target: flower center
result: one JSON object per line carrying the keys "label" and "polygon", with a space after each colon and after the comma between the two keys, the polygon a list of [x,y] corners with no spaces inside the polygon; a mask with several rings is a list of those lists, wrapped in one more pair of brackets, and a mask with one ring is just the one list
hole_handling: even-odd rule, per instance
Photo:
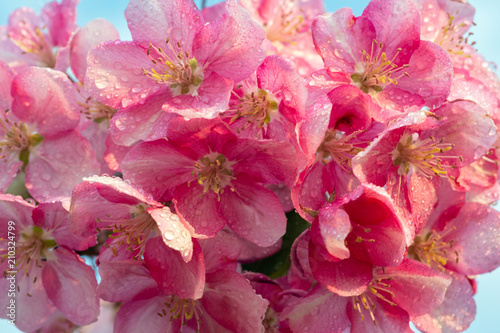
{"label": "flower center", "polygon": [[380,92],[385,87],[391,84],[397,84],[399,79],[404,76],[409,76],[408,72],[398,73],[410,66],[407,64],[400,66],[393,63],[401,51],[401,48],[398,49],[392,60],[388,60],[385,52],[383,52],[384,44],[373,39],[370,53],[362,49],[362,58],[361,63],[356,64],[356,71],[351,77],[354,85],[357,86],[366,93]]}
{"label": "flower center", "polygon": [[[34,226],[30,229],[24,230],[17,241],[16,246],[16,252],[17,256],[14,269],[10,264],[4,273],[4,277],[13,272],[17,273],[24,270],[24,273],[27,278],[33,279],[32,284],[36,282],[41,271],[42,266],[42,262],[46,261],[50,251],[57,246],[56,242],[50,237],[50,233],[46,233],[43,229],[37,226]],[[3,262],[9,257],[5,253],[1,261]],[[30,288],[26,291],[29,297],[30,296]]]}
{"label": "flower center", "polygon": [[[444,143],[443,140],[437,141],[432,137],[422,140],[418,139],[418,133],[411,134],[405,133],[401,138],[396,148],[391,152],[394,166],[399,166],[398,173],[400,175],[408,175],[411,166],[422,175],[427,178],[431,178],[434,176],[447,176],[447,172],[441,163],[443,161],[435,155],[444,153],[453,148],[453,145],[448,143]],[[456,156],[441,156],[441,158],[457,158]],[[462,159],[459,155],[458,159]]]}
{"label": "flower center", "polygon": [[131,209],[129,219],[117,219],[109,220],[97,219],[97,223],[107,223],[103,228],[97,228],[98,233],[103,229],[110,230],[114,233],[108,237],[115,240],[113,247],[105,243],[103,244],[113,252],[116,257],[118,254],[116,247],[127,246],[127,250],[128,250],[134,253],[134,258],[139,259],[144,254],[146,242],[151,232],[159,233],[156,221],[151,216],[147,211],[147,204],[138,204]]}
{"label": "flower center", "polygon": [[[194,163],[195,168],[192,173],[197,173],[198,184],[204,187],[203,194],[210,190],[214,191],[217,195],[220,201],[220,194],[223,194],[225,186],[230,186],[231,180],[235,178],[232,169],[233,162],[227,161],[223,154],[213,152]],[[235,190],[231,187],[229,188],[233,191]]]}
{"label": "flower center", "polygon": [[245,95],[239,99],[239,104],[229,109],[228,112],[234,112],[235,116],[230,120],[233,122],[240,118],[245,117],[247,120],[247,124],[240,129],[244,129],[254,124],[260,129],[271,121],[272,117],[278,110],[278,103],[274,95],[264,90],[258,89],[256,93],[254,92]]}
{"label": "flower center", "polygon": [[36,26],[33,26],[24,20],[20,22],[20,26],[16,32],[17,33],[9,33],[9,37],[14,44],[24,53],[29,53],[37,55],[40,57],[40,61],[48,67],[55,68],[56,59],[52,51],[52,47],[47,42],[42,31],[45,27],[40,28]]}
{"label": "flower center", "polygon": [[351,143],[350,141],[355,138],[359,131],[354,132],[348,135],[341,131],[332,129],[326,131],[323,141],[317,151],[317,156],[321,161],[325,165],[333,161],[347,171],[351,171],[351,159],[364,149],[355,146],[357,143]]}
{"label": "flower center", "polygon": [[276,333],[280,332],[279,328],[280,326],[278,313],[273,309],[269,306],[266,311],[265,316],[262,322],[265,330],[263,331],[266,333]]}
{"label": "flower center", "polygon": [[30,133],[27,127],[24,123],[20,123],[8,120],[7,109],[4,119],[0,118],[0,131],[4,133],[3,138],[0,136],[0,159],[3,159],[5,163],[13,158],[16,154],[23,163],[24,161],[23,169],[26,166],[29,160],[30,147],[34,147],[43,141],[43,137],[37,133]]}
{"label": "flower center", "polygon": [[393,278],[384,276],[381,273],[381,276],[374,278],[370,283],[367,290],[361,295],[352,297],[352,301],[354,309],[358,311],[363,321],[367,312],[376,327],[377,323],[374,313],[376,307],[376,303],[372,297],[375,297],[382,301],[389,303],[392,306],[396,306],[398,305],[390,300],[390,296],[394,297],[394,293],[390,289],[391,285],[385,282],[389,282]]}
{"label": "flower center", "polygon": [[91,119],[98,123],[105,121],[109,122],[113,116],[117,111],[117,110],[101,103],[89,96],[84,102],[77,102],[80,106],[80,112],[85,115],[87,119]]}
{"label": "flower center", "polygon": [[[454,23],[455,17],[452,15],[448,14],[449,18],[447,24],[442,27],[441,28],[436,38],[435,43],[439,45],[445,49],[448,53],[456,55],[465,55],[464,49],[469,40],[468,40],[472,33],[469,33],[465,38],[461,34],[461,30],[468,25],[464,22],[457,24]],[[469,45],[473,46],[476,42],[473,42]]]}
{"label": "flower center", "polygon": [[419,236],[416,237],[413,244],[409,247],[408,252],[409,256],[424,263],[430,267],[444,272],[445,268],[444,267],[449,259],[450,252],[454,254],[457,264],[459,260],[459,255],[457,251],[453,251],[454,242],[453,240],[446,242],[441,239],[450,231],[456,228],[451,228],[440,235],[435,231],[429,232],[425,237]]}
{"label": "flower center", "polygon": [[281,7],[281,13],[279,17],[271,19],[263,24],[267,37],[271,42],[294,43],[296,34],[300,32],[304,25],[304,16],[297,4],[295,0],[290,0],[288,1],[283,1],[279,4]]}
{"label": "flower center", "polygon": [[168,37],[166,43],[169,49],[165,50],[160,47],[155,47],[151,43],[146,53],[155,67],[149,71],[143,68],[142,69],[145,75],[153,79],[158,83],[163,84],[168,84],[174,96],[183,95],[187,95],[198,96],[197,91],[203,80],[203,69],[198,67],[198,62],[194,57],[190,57],[189,52],[183,51],[180,42],[173,46]]}
{"label": "flower center", "polygon": [[177,319],[181,319],[181,332],[183,326],[189,321],[194,318],[197,322],[197,328],[196,332],[200,332],[200,317],[198,312],[202,312],[200,307],[195,300],[191,299],[180,299],[177,295],[173,295],[164,303],[165,307],[161,311],[156,314],[161,317],[168,317],[170,321]]}

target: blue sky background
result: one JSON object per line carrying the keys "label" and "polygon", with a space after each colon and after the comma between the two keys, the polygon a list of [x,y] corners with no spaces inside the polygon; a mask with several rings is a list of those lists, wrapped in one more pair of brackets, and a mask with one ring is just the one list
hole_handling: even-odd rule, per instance
{"label": "blue sky background", "polygon": [[[499,38],[500,24],[498,13],[500,13],[500,0],[469,0],[470,3],[476,7],[475,21],[478,25],[473,29],[474,35],[473,39],[477,42],[475,46],[487,60],[500,64],[500,42]],[[478,278],[478,291],[475,297],[478,309],[476,319],[466,333],[491,333],[500,332],[500,269],[495,272],[483,275]],[[124,12],[129,0],[81,0],[78,9],[77,23],[82,26],[91,20],[99,17],[104,18],[112,22],[119,32],[122,40],[131,40],[124,16]],[[19,0],[15,1],[5,0],[0,0],[0,25],[6,25],[10,13],[15,9],[22,6],[28,6],[38,12],[48,0]],[[352,7],[355,15],[361,15],[362,11],[369,1],[365,0],[325,0],[328,11],[334,11],[339,8],[346,7]],[[20,332],[3,320],[0,320],[0,332],[5,333]],[[208,0],[208,4],[220,2]],[[196,0],[197,4],[201,4],[201,0]]]}

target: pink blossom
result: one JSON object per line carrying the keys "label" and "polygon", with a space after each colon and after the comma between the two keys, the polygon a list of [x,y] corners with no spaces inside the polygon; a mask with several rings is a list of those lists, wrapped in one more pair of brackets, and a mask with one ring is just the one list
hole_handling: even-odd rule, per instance
{"label": "pink blossom", "polygon": [[126,10],[126,14],[133,42],[110,42],[102,44],[90,52],[88,59],[89,66],[86,79],[89,91],[100,102],[115,108],[142,105],[148,107],[151,98],[162,95],[164,111],[179,113],[186,117],[212,118],[227,108],[232,84],[246,78],[256,69],[263,59],[263,50],[261,44],[264,38],[264,32],[235,1],[228,1],[223,14],[213,21],[205,24],[200,12],[192,1],[158,1],[132,0]]}
{"label": "pink blossom", "polygon": [[69,195],[74,185],[81,181],[82,177],[96,173],[99,168],[89,144],[75,129],[78,124],[80,117],[77,107],[75,91],[67,76],[60,72],[48,69],[31,67],[23,70],[12,80],[12,111],[7,110],[1,114],[2,152],[2,168],[4,168],[2,185],[4,189],[19,171],[25,171],[26,187],[34,197],[40,200],[60,196]]}
{"label": "pink blossom", "polygon": [[[91,239],[87,237],[81,237],[72,233],[69,228],[69,214],[60,202],[45,202],[36,206],[21,199],[8,194],[0,194],[2,210],[1,224],[7,227],[9,221],[15,221],[15,239],[17,256],[14,269],[8,266],[9,261],[3,259],[1,265],[6,277],[10,275],[9,271],[16,271],[17,297],[18,310],[25,314],[15,321],[19,328],[25,331],[34,331],[39,328],[48,317],[57,309],[69,320],[78,325],[84,325],[96,320],[99,312],[98,299],[95,295],[97,284],[94,273],[73,250],[86,250],[91,243]],[[6,228],[1,238],[1,248],[3,254],[7,254],[9,237]],[[4,278],[0,283],[4,285],[9,282]],[[6,292],[2,301],[2,305],[8,297]]]}
{"label": "pink blossom", "polygon": [[484,116],[485,111],[474,103],[466,101],[457,101],[446,104],[429,114],[422,112],[411,113],[385,130],[368,148],[353,159],[353,166],[354,174],[363,182],[369,182],[379,186],[387,185],[387,189],[404,215],[412,222],[412,228],[419,229],[430,213],[429,207],[435,203],[435,198],[433,181],[440,177],[446,177],[453,184],[459,173],[460,168],[475,162],[486,154],[496,139],[496,127],[491,119]]}
{"label": "pink blossom", "polygon": [[417,8],[412,1],[403,2],[394,0],[388,1],[372,0],[360,17],[355,18],[349,8],[340,9],[331,16],[320,16],[313,21],[312,30],[316,49],[323,59],[329,80],[339,85],[352,84],[371,96],[383,109],[389,108],[402,111],[411,105],[436,107],[444,102],[450,91],[452,73],[452,65],[448,54],[439,46],[430,42],[420,40],[420,16]]}
{"label": "pink blossom", "polygon": [[[6,62],[17,71],[22,67],[31,65],[43,67],[49,67],[65,71],[69,64],[69,42],[72,35],[76,29],[76,6],[80,0],[62,0],[61,3],[54,1],[48,3],[43,7],[40,15],[37,15],[31,8],[25,7],[20,8],[11,13],[9,17],[9,23],[7,27],[0,27],[0,36],[7,38],[0,38],[1,59]],[[53,48],[57,48],[54,54]]]}
{"label": "pink blossom", "polygon": [[374,268],[373,273],[373,278],[369,283],[369,288],[358,296],[347,298],[332,293],[320,285],[316,286],[304,297],[286,307],[281,316],[282,321],[287,319],[293,331],[302,331],[311,326],[316,329],[342,333],[350,324],[352,332],[411,332],[409,326],[410,316],[416,316],[427,313],[443,302],[445,291],[451,282],[450,278],[429,268],[425,265],[413,260],[405,259],[399,266],[384,268]]}
{"label": "pink blossom", "polygon": [[236,234],[261,246],[269,246],[275,243],[285,232],[286,219],[279,201],[275,194],[259,184],[276,184],[282,182],[290,184],[294,179],[296,167],[296,156],[286,143],[271,141],[258,141],[247,139],[238,139],[221,121],[195,120],[188,121],[178,118],[171,121],[166,139],[142,143],[132,149],[126,157],[122,165],[124,177],[153,195],[156,200],[164,201],[173,200],[176,210],[180,217],[192,226],[192,233],[197,237],[211,237],[221,230],[227,223]]}
{"label": "pink blossom", "polygon": [[[193,245],[189,231],[176,215],[171,213],[170,209],[155,201],[132,186],[119,178],[103,177],[91,177],[75,187],[73,191],[71,206],[71,226],[73,231],[78,234],[96,236],[96,230],[112,230],[113,252],[117,253],[117,248],[124,247],[132,253],[136,259],[143,255],[146,243],[150,237],[161,236],[166,245],[179,252],[187,262],[191,259]],[[101,207],[98,211],[95,206]]]}
{"label": "pink blossom", "polygon": [[323,3],[319,1],[279,0],[244,0],[240,2],[244,8],[248,10],[252,18],[262,25],[266,33],[267,43],[265,43],[268,53],[278,54],[292,61],[297,72],[301,75],[307,75],[316,70],[322,67],[321,59],[315,51],[312,41],[310,28],[312,21],[316,16],[324,13],[324,7]]}

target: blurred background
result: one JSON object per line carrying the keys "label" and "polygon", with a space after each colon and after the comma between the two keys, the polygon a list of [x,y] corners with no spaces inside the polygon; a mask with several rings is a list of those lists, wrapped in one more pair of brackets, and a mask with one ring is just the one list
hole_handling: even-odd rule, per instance
{"label": "blurred background", "polygon": [[[472,40],[477,42],[475,46],[485,58],[493,63],[500,64],[500,41],[499,37],[500,27],[499,12],[500,14],[500,0],[468,0],[472,5],[476,7],[475,26],[472,30],[474,34]],[[493,333],[500,332],[500,268],[491,273],[482,275],[478,279],[478,291],[475,297],[477,308],[477,314],[475,320],[466,333]],[[120,34],[121,40],[132,40],[124,17],[124,12],[130,0],[80,0],[77,10],[77,22],[80,27],[93,19],[100,17],[112,22]],[[44,5],[51,0],[20,0],[14,1],[0,0],[0,25],[6,25],[10,14],[13,10],[22,6],[32,7],[38,14]],[[359,16],[370,0],[325,0],[327,11],[332,12],[343,7],[349,7],[353,8],[354,15]],[[21,332],[4,320],[0,320],[0,333],[10,333]],[[215,0],[207,0],[207,6],[220,2]],[[195,0],[197,4],[201,7],[201,0]]]}

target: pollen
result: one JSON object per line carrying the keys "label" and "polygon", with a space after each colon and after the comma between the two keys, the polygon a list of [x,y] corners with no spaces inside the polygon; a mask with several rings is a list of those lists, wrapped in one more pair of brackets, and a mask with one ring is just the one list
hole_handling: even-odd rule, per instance
{"label": "pollen", "polygon": [[195,169],[192,171],[194,176],[196,173],[197,183],[203,187],[203,194],[207,193],[210,190],[217,194],[218,200],[220,200],[220,195],[224,192],[224,188],[228,186],[233,192],[235,188],[231,187],[231,180],[235,179],[232,169],[233,162],[227,160],[223,154],[213,152],[202,158],[194,164]]}
{"label": "pollen", "polygon": [[363,322],[365,319],[365,315],[368,314],[370,318],[368,320],[373,321],[374,325],[377,326],[377,321],[374,314],[377,305],[376,300],[385,302],[392,306],[397,306],[397,304],[392,301],[392,297],[394,297],[394,293],[390,290],[391,286],[390,283],[391,277],[384,276],[384,274],[376,274],[374,278],[368,286],[367,291],[360,295],[352,297],[352,302],[354,310],[357,310]]}
{"label": "pollen", "polygon": [[281,11],[280,15],[270,20],[263,24],[268,39],[275,44],[278,43],[291,43],[293,44],[297,34],[301,32],[304,27],[305,15],[295,0],[285,0],[279,4]]}
{"label": "pollen", "polygon": [[445,266],[450,258],[453,258],[457,263],[459,260],[459,255],[457,251],[453,250],[454,244],[454,240],[446,241],[443,240],[444,236],[455,228],[450,228],[445,231],[440,233],[433,231],[427,233],[425,237],[419,236],[416,237],[413,244],[408,248],[408,253],[411,257],[424,263],[430,267],[445,272]]}
{"label": "pollen", "polygon": [[15,156],[19,157],[19,160],[24,162],[23,168],[28,164],[30,149],[38,145],[43,139],[43,137],[37,133],[32,133],[24,123],[9,120],[9,115],[7,110],[4,117],[0,119],[0,133],[4,132],[3,137],[0,137],[0,160],[3,160],[5,164]]}
{"label": "pollen", "polygon": [[195,300],[191,299],[182,299],[176,295],[172,295],[164,304],[165,307],[159,312],[157,312],[157,315],[162,318],[169,318],[170,321],[176,320],[180,320],[180,332],[182,332],[183,326],[193,319],[196,320],[197,329],[196,332],[200,332],[200,318],[201,308]]}
{"label": "pollen", "polygon": [[[36,283],[38,278],[41,273],[42,263],[47,260],[47,257],[50,256],[50,252],[58,245],[52,238],[50,233],[37,226],[24,229],[16,243],[16,252],[19,255],[15,263],[16,267],[15,269],[8,269],[9,272],[15,271],[17,273],[23,271],[26,277],[30,279],[32,284]],[[25,291],[30,296],[32,285]],[[8,255],[4,255],[0,262],[4,262]],[[7,276],[7,269],[4,273],[4,277]]]}
{"label": "pollen", "polygon": [[42,64],[51,68],[55,67],[56,59],[52,51],[52,48],[48,43],[43,33],[44,27],[38,27],[30,25],[29,23],[24,20],[20,22],[20,33],[16,35],[12,34],[9,34],[9,39],[25,54],[35,54]]}
{"label": "pollen", "polygon": [[117,110],[101,103],[95,99],[91,97],[87,97],[84,102],[78,102],[80,107],[80,111],[87,119],[95,121],[96,123],[100,123],[105,121],[109,124],[110,120],[117,111]]}
{"label": "pollen", "polygon": [[402,77],[410,75],[403,71],[410,66],[407,64],[400,66],[394,63],[399,54],[402,50],[400,47],[392,59],[388,59],[386,53],[384,51],[384,44],[373,39],[370,52],[362,49],[362,57],[361,62],[356,65],[356,72],[351,77],[353,84],[357,86],[366,93],[380,92],[385,87],[392,84],[398,84],[398,80]]}
{"label": "pollen", "polygon": [[[461,30],[468,25],[464,22],[456,24],[455,20],[455,16],[448,14],[449,17],[447,23],[440,29],[439,33],[436,38],[435,42],[446,50],[449,54],[457,55],[466,56],[464,49],[469,42],[469,38],[474,34],[470,33],[466,36],[462,36]],[[469,45],[473,46],[477,42],[473,42]]]}
{"label": "pollen", "polygon": [[[139,204],[131,208],[130,213],[130,219],[113,219],[110,215],[108,219],[96,219],[99,224],[105,223],[108,225],[102,228],[110,230],[114,233],[108,237],[114,240],[112,247],[106,243],[104,244],[116,255],[118,254],[116,247],[126,246],[128,250],[134,253],[134,258],[137,259],[141,258],[145,250],[145,246],[151,232],[159,233],[157,225],[155,221],[147,211],[148,205],[144,204]],[[100,232],[101,228],[96,229]]]}
{"label": "pollen", "polygon": [[151,44],[146,52],[154,67],[149,70],[142,68],[144,75],[153,79],[160,84],[168,84],[174,96],[185,95],[197,96],[199,87],[203,80],[203,69],[198,64],[197,60],[186,51],[182,50],[182,45],[178,42],[173,46],[168,37],[166,41],[167,48],[156,47]]}
{"label": "pollen", "polygon": [[355,143],[351,141],[361,132],[357,131],[347,135],[341,131],[333,129],[328,129],[323,140],[317,151],[316,157],[325,165],[331,162],[334,162],[340,166],[346,171],[350,172],[352,171],[351,162],[352,158],[364,149],[359,147],[359,142]]}
{"label": "pollen", "polygon": [[270,123],[272,119],[278,112],[278,103],[274,95],[262,89],[258,89],[257,91],[246,94],[242,97],[238,97],[239,103],[227,111],[231,113],[235,113],[235,117],[231,118],[231,123],[241,118],[246,118],[247,122],[240,130],[248,128],[249,126],[256,125],[259,129]]}
{"label": "pollen", "polygon": [[407,175],[410,171],[411,167],[421,175],[429,179],[435,176],[443,177],[447,176],[446,166],[442,166],[442,158],[456,158],[461,159],[461,156],[445,156],[442,154],[453,148],[452,144],[443,142],[444,140],[437,141],[433,136],[423,140],[419,139],[417,133],[410,134],[406,132],[401,138],[396,147],[391,153],[394,166],[398,166],[398,175]]}

